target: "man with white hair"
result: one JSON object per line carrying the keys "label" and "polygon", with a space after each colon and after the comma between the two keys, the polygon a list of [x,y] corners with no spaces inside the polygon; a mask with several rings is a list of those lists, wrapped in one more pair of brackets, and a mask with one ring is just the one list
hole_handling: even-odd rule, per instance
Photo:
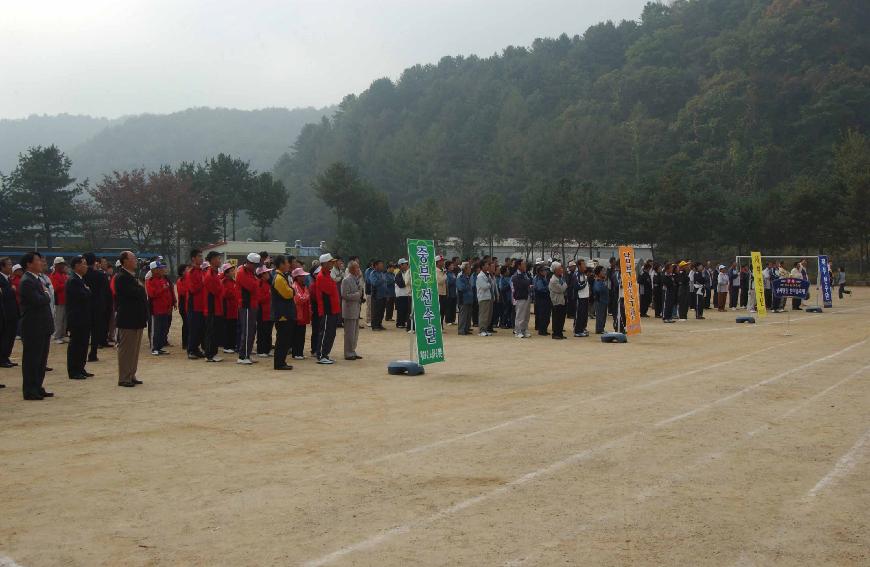
{"label": "man with white hair", "polygon": [[238,357],[237,364],[250,365],[254,362],[251,357],[257,324],[257,302],[259,283],[256,271],[259,266],[261,258],[258,253],[249,253],[246,258],[246,262],[236,271],[236,282],[240,290],[241,298],[238,321],[240,329],[240,335]]}

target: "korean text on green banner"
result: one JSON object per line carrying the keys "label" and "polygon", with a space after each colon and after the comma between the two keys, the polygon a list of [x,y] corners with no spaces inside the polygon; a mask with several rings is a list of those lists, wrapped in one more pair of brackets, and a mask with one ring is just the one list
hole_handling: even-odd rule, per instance
{"label": "korean text on green banner", "polygon": [[418,362],[423,365],[444,361],[444,352],[441,319],[437,287],[434,242],[430,240],[408,239],[408,254],[410,264],[412,292],[412,305],[418,351]]}

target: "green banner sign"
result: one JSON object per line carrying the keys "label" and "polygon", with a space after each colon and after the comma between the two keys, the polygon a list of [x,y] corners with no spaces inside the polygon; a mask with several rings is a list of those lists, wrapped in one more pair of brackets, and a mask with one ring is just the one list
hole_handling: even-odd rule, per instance
{"label": "green banner sign", "polygon": [[444,352],[440,310],[436,279],[436,272],[434,242],[430,240],[408,239],[409,270],[411,271],[412,305],[418,351],[418,363],[424,365],[444,361]]}

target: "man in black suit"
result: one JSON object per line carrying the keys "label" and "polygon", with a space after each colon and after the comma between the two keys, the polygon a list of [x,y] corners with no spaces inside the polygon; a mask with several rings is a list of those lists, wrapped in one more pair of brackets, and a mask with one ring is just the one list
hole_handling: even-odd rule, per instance
{"label": "man in black suit", "polygon": [[147,324],[148,312],[146,291],[144,286],[135,275],[137,260],[134,254],[129,251],[121,252],[120,258],[121,266],[115,278],[115,289],[117,300],[117,308],[116,325],[118,333],[118,357],[119,379],[118,385],[124,387],[131,387],[142,383],[136,376],[143,331]]}
{"label": "man in black suit", "polygon": [[25,400],[40,400],[54,395],[43,388],[51,337],[54,330],[50,293],[39,277],[45,267],[45,261],[39,252],[29,252],[22,257],[21,263],[25,271],[20,283],[21,325],[21,334],[23,349],[22,361],[23,393]]}
{"label": "man in black suit", "polygon": [[96,269],[96,255],[88,252],[84,256],[87,267],[87,271],[84,277],[84,281],[91,290],[92,295],[90,351],[87,361],[92,362],[98,362],[97,350],[106,341],[106,324],[105,311],[107,307],[105,302],[107,281],[103,272]]}
{"label": "man in black suit", "polygon": [[[19,316],[19,309],[15,292],[10,281],[13,262],[7,257],[2,257],[0,261],[0,368],[11,368],[18,365],[10,360],[16,335]],[[5,387],[0,384],[0,388]]]}
{"label": "man in black suit", "polygon": [[88,353],[88,345],[91,334],[93,316],[92,293],[83,278],[88,269],[85,259],[81,256],[76,256],[70,264],[73,272],[67,280],[65,288],[67,301],[67,324],[70,334],[67,355],[68,378],[75,380],[80,380],[94,376],[86,371],[85,366]]}

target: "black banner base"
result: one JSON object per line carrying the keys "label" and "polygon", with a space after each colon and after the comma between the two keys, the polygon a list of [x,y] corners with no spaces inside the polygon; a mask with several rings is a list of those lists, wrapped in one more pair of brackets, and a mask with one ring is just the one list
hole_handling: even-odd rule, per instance
{"label": "black banner base", "polygon": [[421,375],[425,373],[424,367],[416,362],[408,360],[399,360],[397,361],[391,361],[388,365],[388,374],[393,375],[400,375],[405,374],[412,376]]}

